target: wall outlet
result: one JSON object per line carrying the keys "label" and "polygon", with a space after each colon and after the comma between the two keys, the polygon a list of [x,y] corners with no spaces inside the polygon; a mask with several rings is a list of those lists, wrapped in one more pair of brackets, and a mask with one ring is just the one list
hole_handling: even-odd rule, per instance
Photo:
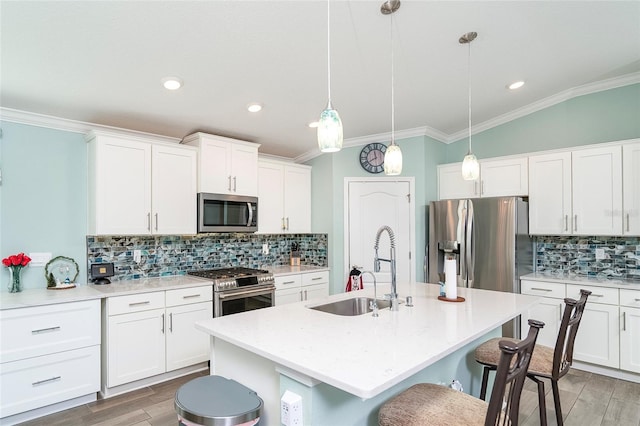
{"label": "wall outlet", "polygon": [[264,255],[268,255],[269,253],[269,247],[268,243],[264,243],[262,246],[262,254]]}
{"label": "wall outlet", "polygon": [[134,262],[139,264],[141,261],[141,250],[134,250],[133,253],[133,258]]}
{"label": "wall outlet", "polygon": [[301,396],[292,392],[287,390],[283,395],[281,399],[281,424],[285,426],[303,426],[302,400]]}
{"label": "wall outlet", "polygon": [[595,254],[596,260],[601,260],[606,258],[605,250],[602,248],[596,248],[595,250]]}

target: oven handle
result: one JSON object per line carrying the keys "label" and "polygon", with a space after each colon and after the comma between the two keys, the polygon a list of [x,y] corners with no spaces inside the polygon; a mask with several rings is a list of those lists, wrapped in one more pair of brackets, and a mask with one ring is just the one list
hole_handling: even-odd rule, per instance
{"label": "oven handle", "polygon": [[251,226],[253,218],[253,212],[252,205],[251,203],[247,203],[248,209],[248,218],[247,227]]}
{"label": "oven handle", "polygon": [[258,289],[254,289],[240,292],[236,292],[225,294],[227,293],[220,293],[217,297],[221,300],[228,299],[233,299],[241,297],[251,296],[255,295],[271,293],[276,290],[275,284],[274,286],[262,287]]}

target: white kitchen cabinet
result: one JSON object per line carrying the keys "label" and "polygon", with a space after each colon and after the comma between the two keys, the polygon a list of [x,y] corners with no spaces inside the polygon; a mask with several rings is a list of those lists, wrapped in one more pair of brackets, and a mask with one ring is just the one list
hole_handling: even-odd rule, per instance
{"label": "white kitchen cabinet", "polygon": [[93,132],[88,135],[88,160],[89,168],[88,191],[88,230],[91,235],[172,234],[194,234],[196,230],[196,152],[194,148],[171,144],[164,144],[141,138],[135,138],[99,132]]}
{"label": "white kitchen cabinet", "polygon": [[[51,413],[94,400],[100,387],[100,300],[90,300],[0,311],[0,415],[2,424],[18,422],[41,415]],[[30,415],[28,411],[38,409],[38,414]]]}
{"label": "white kitchen cabinet", "polygon": [[209,340],[207,335],[196,330],[193,324],[197,321],[212,318],[212,286],[203,286],[122,296],[110,297],[106,299],[104,313],[105,332],[103,350],[104,367],[103,374],[103,394],[108,395],[112,388],[209,360]]}
{"label": "white kitchen cabinet", "polygon": [[546,324],[539,332],[537,339],[537,343],[550,347],[555,347],[556,342],[559,331],[564,308],[565,284],[521,280],[521,293],[531,295],[542,297],[540,303],[530,309],[527,313],[522,315],[521,322],[521,336],[526,336],[529,328],[528,323],[528,319],[534,319],[542,321]]}
{"label": "white kitchen cabinet", "polygon": [[461,163],[438,165],[438,199],[451,199],[504,196],[526,196],[528,192],[528,163],[526,157],[516,157],[514,158],[501,158],[480,160],[480,174],[478,179],[473,181],[467,181],[462,178],[461,169]]}
{"label": "white kitchen cabinet", "polygon": [[634,144],[623,145],[623,219],[623,235],[632,235],[636,236],[640,235],[640,143],[632,143]]}
{"label": "white kitchen cabinet", "polygon": [[298,274],[283,275],[275,277],[275,283],[276,287],[275,296],[275,305],[277,306],[289,303],[315,300],[329,296],[329,271],[319,271],[317,272],[306,272]]}
{"label": "white kitchen cabinet", "polygon": [[198,192],[252,196],[258,196],[258,152],[259,144],[252,143],[224,137],[202,133],[195,133],[184,138],[183,144],[194,146],[199,148],[198,163]]}
{"label": "white kitchen cabinet", "polygon": [[620,335],[620,368],[623,370],[640,373],[640,291],[620,289],[620,312],[622,324]]}
{"label": "white kitchen cabinet", "polygon": [[258,220],[259,233],[311,233],[311,167],[308,166],[263,159],[258,161],[258,195],[259,199]]}
{"label": "white kitchen cabinet", "polygon": [[571,167],[571,152],[562,152],[558,153],[529,156],[529,234],[548,235],[558,235],[571,234],[572,230],[571,225],[572,216]]}
{"label": "white kitchen cabinet", "polygon": [[606,146],[572,151],[572,189],[573,235],[622,235],[622,151],[621,146]]}

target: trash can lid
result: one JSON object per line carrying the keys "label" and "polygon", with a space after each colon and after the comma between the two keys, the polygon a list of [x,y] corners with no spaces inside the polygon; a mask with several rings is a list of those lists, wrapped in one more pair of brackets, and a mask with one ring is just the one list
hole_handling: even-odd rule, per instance
{"label": "trash can lid", "polygon": [[181,386],[177,391],[175,397],[175,408],[178,415],[188,421],[207,426],[225,426],[238,425],[256,419],[262,414],[263,400],[252,390],[231,379],[213,375],[194,379]]}

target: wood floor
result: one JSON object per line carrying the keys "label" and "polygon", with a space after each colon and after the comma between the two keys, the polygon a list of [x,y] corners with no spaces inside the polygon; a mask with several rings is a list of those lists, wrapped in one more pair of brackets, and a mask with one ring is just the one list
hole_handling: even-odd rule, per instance
{"label": "wood floor", "polygon": [[[196,377],[207,374],[205,371],[107,399],[98,401],[31,421],[23,424],[32,426],[87,425],[115,426],[122,425],[149,426],[177,426],[177,419],[174,409],[174,394],[179,386]],[[633,383],[572,369],[559,383],[565,426],[575,425],[586,426],[593,425],[640,426],[640,384]],[[521,405],[520,424],[528,426],[539,425],[539,421],[536,386],[528,379],[522,394]],[[550,385],[546,384],[547,396],[546,401],[548,425],[556,425],[554,406]]]}

